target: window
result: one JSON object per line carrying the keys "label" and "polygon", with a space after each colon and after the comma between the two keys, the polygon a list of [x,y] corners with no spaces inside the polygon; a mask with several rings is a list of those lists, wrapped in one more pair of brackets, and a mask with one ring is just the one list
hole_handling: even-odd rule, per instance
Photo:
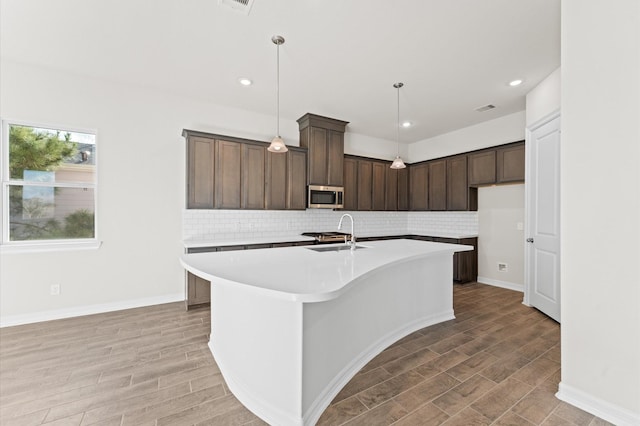
{"label": "window", "polygon": [[13,246],[31,247],[54,246],[59,247],[84,246],[97,246],[95,219],[96,195],[96,137],[94,133],[63,129],[42,127],[8,122],[4,122],[2,144],[2,183],[3,217],[2,238],[3,250]]}

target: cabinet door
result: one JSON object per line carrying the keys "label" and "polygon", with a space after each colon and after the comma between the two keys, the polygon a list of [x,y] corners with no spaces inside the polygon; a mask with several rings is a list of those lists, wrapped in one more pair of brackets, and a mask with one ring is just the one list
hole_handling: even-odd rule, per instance
{"label": "cabinet door", "polygon": [[330,130],[329,133],[327,161],[326,167],[328,168],[327,173],[327,180],[326,184],[332,186],[343,186],[343,172],[344,150],[344,133],[332,130]]}
{"label": "cabinet door", "polygon": [[469,238],[467,239],[463,239],[457,240],[456,244],[469,245],[473,245],[475,250],[456,253],[457,257],[457,262],[455,266],[458,271],[454,271],[454,275],[457,275],[456,280],[462,283],[477,281],[478,256],[477,249],[477,238]]}
{"label": "cabinet door", "polygon": [[401,211],[405,211],[409,209],[409,167],[397,170],[398,186],[398,195],[397,199],[398,207],[397,209]]}
{"label": "cabinet door", "polygon": [[266,180],[265,183],[265,205],[266,209],[274,210],[287,209],[287,196],[288,170],[287,166],[288,154],[284,155],[280,153],[267,152]]}
{"label": "cabinet door", "polygon": [[357,183],[358,190],[357,210],[372,210],[372,164],[370,161],[358,160],[358,170]]}
{"label": "cabinet door", "polygon": [[379,211],[385,210],[385,193],[386,187],[385,182],[386,168],[389,168],[386,164],[378,162],[372,162],[372,209]]}
{"label": "cabinet door", "polygon": [[344,176],[344,210],[358,210],[358,160],[351,158],[344,158],[343,164]]}
{"label": "cabinet door", "polygon": [[188,151],[187,160],[187,209],[194,209],[200,208],[204,209],[210,209],[214,207],[214,180],[215,144],[213,139],[198,137],[189,137],[187,147]]}
{"label": "cabinet door", "polygon": [[428,210],[428,163],[423,163],[413,166],[413,165],[409,167],[409,208],[413,211],[419,211]]}
{"label": "cabinet door", "polygon": [[465,154],[447,159],[447,210],[452,211],[464,211],[469,209],[468,196],[467,169],[467,158]]}
{"label": "cabinet door", "polygon": [[187,299],[186,301],[187,309],[193,306],[208,303],[210,302],[210,282],[187,272]]}
{"label": "cabinet door", "polygon": [[492,184],[496,183],[496,150],[490,150],[481,152],[469,154],[468,157],[468,182],[470,186]]}
{"label": "cabinet door", "polygon": [[399,169],[392,169],[387,165],[385,165],[386,180],[385,191],[385,210],[389,211],[393,211],[398,210],[398,181]]}
{"label": "cabinet door", "polygon": [[308,176],[309,184],[314,185],[327,185],[328,177],[327,172],[328,150],[327,136],[328,130],[322,128],[312,127],[310,129],[310,139],[308,144],[309,160],[309,167]]}
{"label": "cabinet door", "polygon": [[287,209],[304,210],[306,207],[306,194],[307,186],[306,182],[307,172],[307,157],[306,152],[300,151],[295,151],[290,149],[287,153],[288,163],[288,180]]}
{"label": "cabinet door", "polygon": [[429,162],[429,175],[428,188],[429,210],[440,211],[447,210],[447,161],[443,159]]}
{"label": "cabinet door", "polygon": [[265,205],[265,167],[266,149],[262,146],[247,144],[243,144],[242,155],[242,200],[241,207],[245,209],[264,209]]}
{"label": "cabinet door", "polygon": [[525,174],[525,147],[524,143],[497,149],[497,183],[516,182],[524,182]]}
{"label": "cabinet door", "polygon": [[237,209],[241,207],[241,170],[242,144],[235,142],[220,140],[216,140],[215,169],[215,207],[220,208]]}

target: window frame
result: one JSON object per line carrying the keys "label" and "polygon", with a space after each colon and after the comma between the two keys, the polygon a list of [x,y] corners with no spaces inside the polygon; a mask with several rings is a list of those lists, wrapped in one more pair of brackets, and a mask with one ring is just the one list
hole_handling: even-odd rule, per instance
{"label": "window frame", "polygon": [[[98,136],[97,130],[76,127],[47,124],[29,121],[1,119],[0,152],[1,156],[0,167],[0,176],[1,186],[0,193],[2,204],[0,234],[0,253],[18,253],[91,249],[98,249],[102,243],[99,239],[98,226]],[[93,183],[79,182],[33,182],[11,179],[9,172],[9,126],[20,126],[53,130],[64,132],[73,132],[91,134],[95,137],[94,156],[95,175]],[[10,231],[9,193],[12,186],[26,187],[31,186],[59,188],[91,188],[93,192],[94,238],[80,238],[58,239],[14,241],[9,241]]]}

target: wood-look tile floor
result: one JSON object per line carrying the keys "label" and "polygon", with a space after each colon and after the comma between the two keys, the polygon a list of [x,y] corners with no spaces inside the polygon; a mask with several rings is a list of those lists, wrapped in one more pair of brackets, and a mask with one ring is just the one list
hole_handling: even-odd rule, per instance
{"label": "wood-look tile floor", "polygon": [[[209,309],[205,308],[185,312],[181,302],[109,313],[0,329],[0,425],[262,425],[266,424],[241,405],[229,391],[207,346],[209,330]],[[392,345],[361,370],[339,394],[323,414],[318,425],[490,425],[604,425],[609,424],[555,398],[560,375],[559,325],[534,309],[523,306],[521,293],[474,283],[454,286],[454,299],[456,319],[420,330]]]}

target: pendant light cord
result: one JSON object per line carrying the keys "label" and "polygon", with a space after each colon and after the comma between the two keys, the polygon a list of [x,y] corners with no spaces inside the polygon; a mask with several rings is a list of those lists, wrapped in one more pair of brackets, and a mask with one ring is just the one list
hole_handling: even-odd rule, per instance
{"label": "pendant light cord", "polygon": [[397,155],[399,158],[399,139],[400,119],[400,103],[399,94],[401,85],[397,89]]}
{"label": "pendant light cord", "polygon": [[279,126],[279,53],[280,43],[277,43],[277,81],[276,85],[277,89],[277,129],[276,136],[280,137]]}

